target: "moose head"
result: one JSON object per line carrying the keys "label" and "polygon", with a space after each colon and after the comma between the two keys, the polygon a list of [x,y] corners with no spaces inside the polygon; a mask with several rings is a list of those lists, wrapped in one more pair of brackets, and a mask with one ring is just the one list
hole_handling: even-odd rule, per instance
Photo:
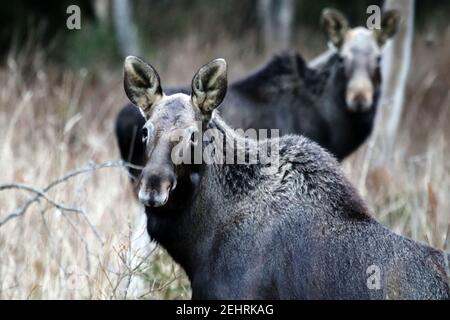
{"label": "moose head", "polygon": [[159,75],[153,67],[137,57],[130,56],[125,59],[124,68],[124,88],[128,97],[141,111],[146,120],[142,130],[143,141],[146,146],[146,155],[147,161],[141,175],[138,197],[142,204],[149,207],[160,207],[165,205],[169,198],[172,191],[176,188],[178,178],[187,174],[189,169],[186,164],[174,162],[173,157],[174,150],[185,150],[193,147],[199,142],[198,133],[203,129],[199,127],[209,122],[213,110],[218,107],[224,98],[227,88],[227,65],[224,59],[216,59],[201,67],[192,79],[192,96],[181,93],[170,95],[165,95],[162,89]]}
{"label": "moose head", "polygon": [[347,20],[342,13],[333,9],[325,9],[322,14],[321,21],[330,43],[338,50],[339,65],[343,72],[347,81],[347,86],[345,92],[345,100],[348,110],[354,112],[366,112],[372,110],[377,101],[376,97],[380,89],[381,81],[380,65],[382,53],[382,48],[388,39],[392,37],[397,31],[400,18],[399,12],[395,10],[390,10],[383,13],[380,29],[370,30],[363,27],[350,28]]}

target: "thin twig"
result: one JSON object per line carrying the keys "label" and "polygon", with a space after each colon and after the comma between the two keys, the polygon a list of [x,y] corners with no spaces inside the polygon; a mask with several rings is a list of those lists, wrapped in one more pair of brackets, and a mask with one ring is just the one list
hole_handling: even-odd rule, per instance
{"label": "thin twig", "polygon": [[41,198],[43,198],[56,207],[64,211],[74,211],[73,208],[67,208],[55,202],[47,197],[46,193],[56,186],[78,175],[91,172],[105,168],[125,168],[142,169],[142,167],[138,166],[119,160],[115,160],[113,161],[108,161],[98,164],[92,163],[83,168],[72,171],[52,182],[44,188],[40,190],[24,185],[13,185],[15,184],[0,185],[0,191],[9,189],[13,186],[17,188],[29,191],[35,193],[36,195],[28,200],[22,207],[14,209],[11,213],[7,215],[4,219],[0,220],[0,227],[2,226],[11,220],[25,215],[30,206]]}
{"label": "thin twig", "polygon": [[145,293],[139,296],[138,299],[142,299],[147,296],[155,292],[158,292],[163,290],[169,286],[174,282],[182,277],[182,274],[178,274],[172,279],[167,281],[167,282],[156,288],[153,288]]}
{"label": "thin twig", "polygon": [[0,185],[0,191],[11,189],[16,189],[23,190],[37,194],[35,195],[44,199],[49,203],[54,206],[54,207],[63,211],[82,213],[82,211],[78,209],[70,207],[66,207],[49,198],[45,193],[30,186],[22,184],[6,184],[4,185]]}

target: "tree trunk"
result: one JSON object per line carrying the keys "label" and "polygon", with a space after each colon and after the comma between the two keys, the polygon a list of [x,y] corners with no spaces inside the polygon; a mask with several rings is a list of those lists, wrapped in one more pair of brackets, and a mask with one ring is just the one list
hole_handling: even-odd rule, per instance
{"label": "tree trunk", "polygon": [[380,110],[376,125],[380,129],[379,135],[384,137],[383,141],[384,151],[383,163],[392,155],[396,140],[404,103],[407,82],[411,61],[412,44],[414,31],[414,0],[385,0],[384,10],[393,9],[400,10],[401,20],[398,31],[392,41],[386,45],[383,55],[383,62],[382,66],[383,78],[382,96],[380,102]]}
{"label": "tree trunk", "polygon": [[138,44],[136,27],[133,22],[132,17],[130,2],[129,0],[114,0],[113,5],[113,20],[115,28],[119,49],[122,56],[135,55],[139,55],[140,52]]}
{"label": "tree trunk", "polygon": [[294,0],[282,0],[280,3],[280,7],[278,13],[278,24],[279,42],[278,46],[279,50],[284,50],[289,48],[292,34],[292,30],[294,10]]}
{"label": "tree trunk", "polygon": [[262,30],[265,50],[268,55],[278,51],[288,49],[290,44],[295,6],[294,0],[258,0],[258,12]]}
{"label": "tree trunk", "polygon": [[108,0],[95,0],[94,3],[94,10],[96,17],[99,21],[104,22],[107,20],[109,11],[110,4]]}

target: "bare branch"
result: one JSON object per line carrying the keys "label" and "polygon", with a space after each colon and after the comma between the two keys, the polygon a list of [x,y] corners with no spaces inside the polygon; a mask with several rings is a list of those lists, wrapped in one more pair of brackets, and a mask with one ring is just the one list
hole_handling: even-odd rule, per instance
{"label": "bare branch", "polygon": [[158,292],[163,290],[169,286],[174,282],[182,277],[182,274],[177,274],[179,275],[175,275],[175,277],[169,280],[165,283],[156,288],[153,288],[145,293],[139,296],[138,299],[142,299],[151,294],[155,292]]}
{"label": "bare branch", "polygon": [[4,185],[0,185],[0,191],[6,190],[9,189],[17,189],[27,191],[33,193],[35,193],[37,197],[38,196],[44,199],[56,208],[64,211],[77,212],[81,213],[82,211],[78,209],[69,207],[65,207],[64,205],[60,204],[55,201],[51,199],[43,192],[30,186],[22,184],[6,184]]}
{"label": "bare branch", "polygon": [[2,226],[11,220],[25,215],[29,207],[34,203],[38,201],[42,198],[55,207],[63,211],[71,212],[84,213],[81,210],[73,208],[66,207],[52,200],[46,195],[52,188],[65,182],[74,177],[79,175],[96,171],[105,168],[126,168],[141,169],[143,168],[120,160],[113,160],[97,164],[95,163],[91,163],[87,166],[70,172],[51,183],[41,190],[36,189],[36,188],[21,184],[10,184],[0,185],[0,191],[11,189],[20,189],[35,193],[35,196],[30,198],[22,207],[14,209],[11,213],[7,215],[4,219],[0,220],[0,227]]}

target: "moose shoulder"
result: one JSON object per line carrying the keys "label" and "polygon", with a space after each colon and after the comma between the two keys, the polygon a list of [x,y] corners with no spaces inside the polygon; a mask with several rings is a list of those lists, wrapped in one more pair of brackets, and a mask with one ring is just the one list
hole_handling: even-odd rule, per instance
{"label": "moose shoulder", "polygon": [[[145,205],[150,236],[162,245],[185,270],[191,281],[193,298],[254,299],[412,299],[449,298],[448,269],[449,255],[395,234],[382,226],[368,215],[366,207],[356,192],[343,176],[336,161],[322,148],[305,137],[287,135],[281,138],[261,141],[249,140],[235,133],[213,110],[223,101],[227,87],[225,60],[217,59],[200,68],[193,78],[191,95],[180,93],[165,95],[155,69],[136,57],[128,57],[125,62],[125,91],[132,102],[140,108],[145,117],[145,161],[139,185],[139,200]],[[224,140],[214,139],[207,135],[198,141],[194,134],[210,128],[222,135],[227,144],[232,141],[238,152],[260,151],[268,143],[278,146],[279,155],[275,170],[270,174],[266,173],[267,166],[260,161],[253,164],[224,164],[214,162],[206,164],[175,163],[172,158],[174,147],[193,151],[199,144],[221,150]],[[377,288],[368,285],[368,271],[374,266],[380,269]],[[191,175],[196,174],[199,178],[194,184]],[[174,132],[179,132],[180,139],[175,139]]]}

